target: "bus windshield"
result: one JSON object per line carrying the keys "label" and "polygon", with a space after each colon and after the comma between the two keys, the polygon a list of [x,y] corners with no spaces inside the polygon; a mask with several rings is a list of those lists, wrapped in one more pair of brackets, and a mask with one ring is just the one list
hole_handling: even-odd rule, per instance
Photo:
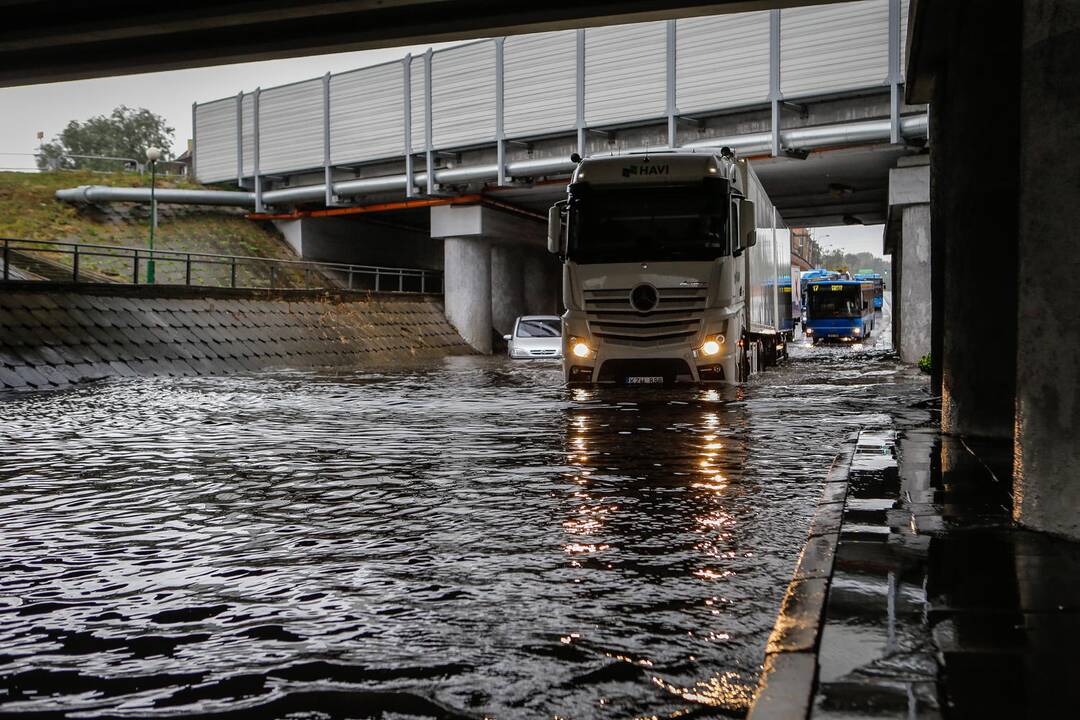
{"label": "bus windshield", "polygon": [[856,285],[828,284],[811,284],[808,289],[808,311],[810,319],[839,318],[859,317],[862,313],[862,299],[860,286]]}
{"label": "bus windshield", "polygon": [[585,188],[573,193],[570,206],[568,257],[575,262],[583,263],[685,260],[706,261],[730,254],[727,225],[728,211],[726,181],[685,185],[654,187]]}

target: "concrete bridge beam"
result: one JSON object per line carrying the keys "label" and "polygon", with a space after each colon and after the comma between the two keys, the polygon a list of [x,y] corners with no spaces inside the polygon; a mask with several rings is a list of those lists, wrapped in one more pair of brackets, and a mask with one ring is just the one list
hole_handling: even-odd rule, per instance
{"label": "concrete bridge beam", "polygon": [[527,256],[541,252],[545,241],[544,227],[539,221],[478,205],[446,205],[431,208],[431,237],[444,239],[444,277],[446,314],[451,323],[472,347],[482,353],[492,353],[494,336],[511,332],[514,320],[528,311],[525,268]]}

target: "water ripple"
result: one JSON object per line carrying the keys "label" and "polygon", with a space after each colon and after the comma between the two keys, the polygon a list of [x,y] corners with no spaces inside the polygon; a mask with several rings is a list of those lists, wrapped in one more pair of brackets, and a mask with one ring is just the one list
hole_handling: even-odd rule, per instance
{"label": "water ripple", "polygon": [[433,366],[351,375],[276,374],[251,377],[123,380],[61,392],[9,394],[0,400],[0,708],[6,713],[53,711],[80,717],[138,717],[259,713],[264,716],[393,715],[471,717],[671,715],[702,706],[745,713],[759,671],[764,644],[819,492],[822,474],[842,437],[856,427],[893,420],[926,393],[922,381],[881,354],[801,350],[792,363],[737,390],[565,390],[554,366],[458,357]]}

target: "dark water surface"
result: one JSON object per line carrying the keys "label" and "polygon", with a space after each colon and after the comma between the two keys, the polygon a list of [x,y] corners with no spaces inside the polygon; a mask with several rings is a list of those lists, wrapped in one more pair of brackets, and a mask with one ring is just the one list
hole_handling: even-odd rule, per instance
{"label": "dark water surface", "polygon": [[67,391],[0,394],[0,713],[61,712],[73,717],[245,714],[300,717],[616,717],[744,714],[756,683],[764,647],[818,497],[823,474],[839,443],[854,428],[888,423],[893,414],[926,397],[925,382],[878,349],[798,348],[794,360],[737,390],[667,389],[565,390],[555,366],[459,357],[431,367],[334,376],[301,374],[113,381]]}

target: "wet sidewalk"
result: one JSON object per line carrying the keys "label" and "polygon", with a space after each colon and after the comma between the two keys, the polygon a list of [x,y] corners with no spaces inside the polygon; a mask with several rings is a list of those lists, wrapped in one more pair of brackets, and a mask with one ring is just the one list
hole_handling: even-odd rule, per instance
{"label": "wet sidewalk", "polygon": [[811,718],[1045,718],[1075,716],[1080,702],[1080,663],[1075,651],[1080,639],[1080,545],[1013,526],[1011,519],[1011,446],[972,444],[926,429],[862,433],[851,462],[838,545],[820,634],[817,683],[810,709]]}

